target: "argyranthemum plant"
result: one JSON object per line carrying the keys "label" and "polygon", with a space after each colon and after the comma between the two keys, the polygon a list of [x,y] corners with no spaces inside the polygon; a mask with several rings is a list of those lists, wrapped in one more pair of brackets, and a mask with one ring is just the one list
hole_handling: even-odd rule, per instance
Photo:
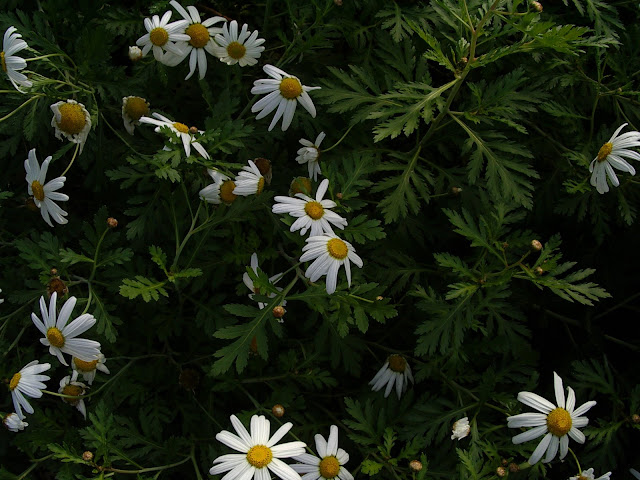
{"label": "argyranthemum plant", "polygon": [[347,480],[353,480],[353,476],[344,466],[349,460],[349,454],[343,449],[338,447],[338,427],[331,424],[329,437],[327,441],[321,434],[315,434],[316,448],[319,457],[305,453],[292,458],[301,463],[291,465],[291,468],[300,474],[305,474],[301,477],[306,480],[334,479]]}
{"label": "argyranthemum plant", "polygon": [[137,46],[142,47],[142,55],[146,56],[149,51],[153,49],[153,54],[156,60],[160,62],[164,62],[165,51],[169,52],[179,57],[184,53],[182,47],[186,47],[185,43],[191,38],[182,31],[189,23],[185,20],[180,20],[170,23],[168,23],[172,15],[172,11],[166,11],[161,20],[157,14],[150,18],[144,18],[144,25],[147,32],[136,41]]}
{"label": "argyranthemum plant", "polygon": [[559,449],[560,453],[559,459],[563,459],[568,454],[569,437],[581,444],[585,442],[585,435],[578,429],[586,427],[589,418],[582,416],[597,403],[593,401],[587,401],[575,410],[576,397],[572,388],[568,386],[568,397],[565,403],[565,396],[562,379],[554,371],[554,387],[557,406],[537,394],[529,392],[520,392],[517,397],[520,402],[537,410],[542,413],[525,413],[508,417],[508,428],[534,427],[527,431],[514,436],[512,440],[514,444],[520,444],[544,436],[530,457],[529,461],[532,465],[536,463],[547,453],[542,463],[547,463],[554,459]]}
{"label": "argyranthemum plant", "polygon": [[326,136],[325,132],[321,132],[316,138],[314,143],[303,138],[298,141],[304,146],[298,150],[296,160],[300,164],[307,164],[309,175],[313,180],[317,180],[317,176],[322,173],[319,163],[320,153],[320,145]]}
{"label": "argyranthemum plant", "polygon": [[[158,128],[154,129],[156,133],[161,133],[161,127],[167,127],[180,138],[184,148],[186,156],[191,155],[191,145],[205,159],[211,158],[202,145],[195,140],[195,137],[188,126],[179,122],[175,122],[160,114],[154,112],[151,116],[156,118],[154,118],[143,116],[139,118],[139,122],[154,125]],[[198,133],[202,134],[203,132],[198,130]],[[172,143],[175,140],[171,139]]]}
{"label": "argyranthemum plant", "polygon": [[312,236],[306,239],[306,244],[303,248],[303,253],[299,260],[302,262],[314,260],[305,272],[305,276],[312,282],[316,281],[322,276],[326,275],[326,290],[328,294],[334,293],[337,287],[337,276],[339,268],[344,265],[347,280],[349,287],[351,284],[351,261],[360,268],[364,265],[362,259],[355,253],[355,249],[350,243],[343,240],[334,235],[328,235]]}
{"label": "argyranthemum plant", "polygon": [[70,99],[65,101],[60,101],[50,106],[53,114],[51,125],[55,130],[55,137],[61,140],[63,136],[70,141],[79,145],[81,154],[92,125],[90,115],[83,104]]}
{"label": "argyranthemum plant", "polygon": [[463,417],[455,422],[453,425],[452,430],[451,440],[459,440],[464,438],[469,435],[471,428],[469,422],[468,417]]}
{"label": "argyranthemum plant", "polygon": [[125,128],[130,135],[134,135],[135,126],[140,125],[140,118],[148,115],[150,111],[149,109],[150,105],[144,98],[135,96],[128,96],[122,98],[122,117]]}
{"label": "argyranthemum plant", "polygon": [[27,43],[21,39],[21,34],[17,33],[16,27],[12,26],[4,32],[2,51],[0,51],[0,64],[2,68],[15,88],[19,91],[21,86],[28,88],[32,86],[32,82],[26,76],[18,71],[27,67],[27,62],[22,58],[15,54],[27,48]]}
{"label": "argyranthemum plant", "polygon": [[247,23],[243,25],[239,34],[238,31],[238,22],[234,20],[223,25],[222,32],[215,36],[215,42],[210,51],[218,57],[220,61],[229,65],[239,64],[241,67],[255,65],[265,48],[262,44],[266,41],[262,38],[258,38],[258,31],[249,32]]}
{"label": "argyranthemum plant", "polygon": [[101,352],[97,359],[87,362],[75,357],[72,360],[71,364],[74,371],[78,372],[89,385],[91,385],[96,376],[98,370],[106,374],[110,374],[109,369],[105,366],[106,358]]}
{"label": "argyranthemum plant", "polygon": [[385,363],[380,369],[369,383],[372,387],[372,391],[378,391],[385,387],[384,398],[388,397],[395,385],[395,388],[398,399],[400,399],[402,394],[407,390],[409,382],[414,381],[410,366],[404,357],[398,354],[392,354],[387,359]]}
{"label": "argyranthemum plant", "polygon": [[640,153],[630,150],[630,148],[635,148],[640,146],[640,132],[634,131],[627,132],[618,136],[619,132],[628,124],[626,122],[617,129],[609,140],[600,149],[597,155],[591,163],[589,169],[592,174],[591,179],[591,185],[595,186],[599,193],[603,194],[609,191],[609,187],[607,181],[607,177],[616,188],[620,183],[614,171],[615,169],[635,175],[635,169],[624,159],[640,160]]}
{"label": "argyranthemum plant", "polygon": [[9,431],[14,432],[18,432],[24,430],[29,424],[22,419],[18,414],[12,412],[6,415],[3,420],[4,425]]}
{"label": "argyranthemum plant", "polygon": [[41,374],[50,369],[51,365],[48,363],[39,364],[39,361],[35,360],[26,365],[18,372],[13,375],[9,382],[9,388],[16,414],[21,419],[25,418],[23,410],[31,414],[34,412],[33,408],[29,403],[25,397],[38,398],[42,397],[42,390],[46,389],[46,384],[42,382],[48,381],[51,377]]}
{"label": "argyranthemum plant", "polygon": [[65,224],[69,222],[65,217],[69,214],[57,205],[56,201],[66,201],[70,198],[65,194],[56,191],[63,187],[67,177],[57,177],[45,183],[47,171],[52,158],[50,155],[43,162],[41,167],[37,159],[35,149],[31,149],[28,154],[28,158],[24,161],[24,165],[26,172],[26,179],[28,186],[28,193],[33,196],[33,200],[35,204],[40,210],[41,215],[44,220],[49,226],[53,227],[51,217],[57,224]]}
{"label": "argyranthemum plant", "polygon": [[569,480],[609,480],[612,472],[608,472],[602,475],[595,479],[594,472],[594,468],[589,468],[589,469],[582,471],[579,475],[571,477]]}
{"label": "argyranthemum plant", "polygon": [[248,160],[248,166],[243,167],[241,171],[235,176],[235,187],[232,194],[239,196],[259,195],[264,189],[265,179],[259,169],[252,160]]}
{"label": "argyranthemum plant", "polygon": [[60,382],[59,386],[58,393],[72,397],[78,397],[74,398],[61,397],[62,401],[76,408],[83,416],[86,420],[86,408],[82,396],[85,394],[87,387],[84,383],[77,381],[78,371],[74,370],[72,374],[64,377]]}
{"label": "argyranthemum plant", "polygon": [[[248,297],[253,300],[255,294],[260,294],[261,292],[254,285],[253,281],[249,275],[246,271],[243,275],[243,282],[252,293]],[[250,263],[250,267],[257,275],[258,264],[258,260],[257,253],[254,252],[251,257]],[[270,277],[269,280],[274,286],[282,277],[282,273],[279,273]],[[258,302],[259,309],[263,309],[266,305],[266,303]],[[268,296],[269,298],[273,298],[277,295],[274,293],[269,293]],[[287,303],[285,299],[281,304],[281,306],[286,306]],[[283,289],[279,288],[277,289],[281,291]]]}

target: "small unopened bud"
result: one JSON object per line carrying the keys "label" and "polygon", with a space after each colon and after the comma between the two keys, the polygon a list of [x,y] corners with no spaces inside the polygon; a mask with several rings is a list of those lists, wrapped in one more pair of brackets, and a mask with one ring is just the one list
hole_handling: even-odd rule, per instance
{"label": "small unopened bud", "polygon": [[189,133],[193,134],[197,134],[199,131],[197,127],[195,126],[191,126],[189,129]]}
{"label": "small unopened bud", "polygon": [[272,311],[273,317],[277,319],[281,319],[285,314],[285,309],[281,306],[275,306]]}
{"label": "small unopened bud", "polygon": [[258,350],[257,343],[257,338],[258,337],[254,336],[251,341],[250,345],[250,349],[251,353],[256,354],[257,354]]}
{"label": "small unopened bud", "polygon": [[56,291],[58,298],[62,297],[68,293],[68,288],[63,280],[56,276],[51,279],[47,285],[47,291],[50,297]]}
{"label": "small unopened bud", "polygon": [[637,424],[640,423],[640,415],[636,414],[633,414],[631,417],[632,422]]}
{"label": "small unopened bud", "polygon": [[503,249],[507,249],[509,247],[509,243],[507,242],[503,242],[502,245]]}
{"label": "small unopened bud", "polygon": [[129,46],[128,53],[130,60],[134,62],[139,61],[142,57],[143,56],[142,51],[139,47],[135,46]]}
{"label": "small unopened bud", "polygon": [[272,407],[272,412],[275,417],[280,418],[284,416],[285,412],[285,408],[280,404],[277,404]]}
{"label": "small unopened bud", "polygon": [[109,217],[107,220],[107,226],[112,229],[116,228],[118,225],[118,220],[112,217]]}
{"label": "small unopened bud", "polygon": [[256,166],[265,179],[266,183],[269,184],[271,183],[272,175],[272,168],[271,161],[265,158],[259,157],[253,160]]}
{"label": "small unopened bud", "polygon": [[178,381],[181,387],[182,387],[186,390],[193,391],[199,385],[201,378],[201,373],[197,370],[193,368],[185,368],[180,372]]}
{"label": "small unopened bud", "polygon": [[531,4],[534,10],[540,13],[543,11],[543,7],[541,3],[537,1],[532,1]]}
{"label": "small unopened bud", "polygon": [[535,274],[539,276],[543,275],[544,274],[544,270],[540,267],[536,267],[534,270]]}
{"label": "small unopened bud", "polygon": [[411,461],[410,461],[409,465],[410,469],[416,472],[422,471],[423,465],[419,460],[415,459]]}
{"label": "small unopened bud", "polygon": [[519,465],[515,463],[511,462],[513,463],[510,463],[508,468],[511,473],[517,473],[520,469]]}
{"label": "small unopened bud", "polygon": [[340,199],[341,200],[343,199],[343,195],[342,192],[338,192],[337,194],[336,192],[336,198]]}
{"label": "small unopened bud", "polygon": [[384,297],[379,295],[379,296],[376,297],[376,300],[379,301],[383,300],[384,298]]}
{"label": "small unopened bud", "polygon": [[304,177],[297,177],[293,179],[291,185],[290,183],[289,195],[293,196],[298,193],[302,193],[306,195],[311,195],[311,187],[312,187],[310,178]]}
{"label": "small unopened bud", "polygon": [[541,242],[535,239],[531,241],[531,249],[535,251],[541,251],[543,247]]}
{"label": "small unopened bud", "polygon": [[496,470],[496,475],[499,477],[505,477],[507,474],[507,470],[503,467],[498,467]]}
{"label": "small unopened bud", "polygon": [[337,6],[342,6],[343,4],[343,0],[334,0],[334,4]]}
{"label": "small unopened bud", "polygon": [[507,466],[508,464],[508,460],[507,460],[503,458],[501,461],[501,463],[503,466]]}
{"label": "small unopened bud", "polygon": [[25,206],[28,207],[26,208],[33,212],[38,212],[39,210],[34,201],[33,197],[28,197],[25,202]]}
{"label": "small unopened bud", "polygon": [[58,270],[55,268],[51,268],[50,273],[50,275],[55,276],[58,274]]}
{"label": "small unopened bud", "polygon": [[451,188],[451,193],[454,195],[458,195],[463,191],[462,188],[454,186],[454,187]]}
{"label": "small unopened bud", "polygon": [[94,454],[90,451],[85,451],[84,453],[83,451],[82,458],[83,460],[88,462],[93,460],[94,456]]}

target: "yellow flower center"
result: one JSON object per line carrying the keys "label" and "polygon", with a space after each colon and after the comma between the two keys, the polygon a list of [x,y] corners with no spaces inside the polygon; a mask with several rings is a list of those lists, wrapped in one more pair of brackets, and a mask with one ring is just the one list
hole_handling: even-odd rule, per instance
{"label": "yellow flower center", "polygon": [[18,372],[19,373],[14,374],[10,381],[9,385],[9,389],[12,391],[17,387],[21,378],[21,374]]}
{"label": "yellow flower center", "polygon": [[597,158],[598,162],[603,162],[612,151],[613,147],[612,143],[608,142],[607,141],[600,149],[597,155]]}
{"label": "yellow flower center", "polygon": [[340,466],[339,462],[335,456],[328,456],[323,458],[320,462],[319,467],[320,474],[323,478],[328,479],[333,479],[338,475],[340,470]]}
{"label": "yellow flower center", "polygon": [[55,327],[50,327],[47,331],[46,337],[51,345],[58,348],[62,348],[65,343],[65,339],[60,330]]}
{"label": "yellow flower center", "polygon": [[588,477],[586,477],[582,475],[581,475],[579,476],[578,476],[577,480],[589,480]]}
{"label": "yellow flower center", "polygon": [[81,360],[77,358],[74,358],[74,363],[77,369],[78,370],[84,372],[91,372],[95,370],[97,365],[98,361],[97,359],[89,362]]}
{"label": "yellow flower center", "polygon": [[246,48],[244,45],[234,41],[230,43],[227,47],[227,52],[230,57],[237,60],[243,58],[246,52]]}
{"label": "yellow flower center", "polygon": [[0,62],[4,71],[7,72],[7,68],[5,58],[5,54],[3,50],[1,53],[0,51]]}
{"label": "yellow flower center", "polygon": [[395,372],[402,373],[405,371],[407,362],[402,355],[394,354],[389,357],[389,368]]}
{"label": "yellow flower center", "polygon": [[262,468],[268,465],[272,460],[273,455],[271,449],[263,445],[256,445],[251,448],[248,452],[246,456],[248,462],[253,466],[257,468]]}
{"label": "yellow flower center", "polygon": [[158,27],[153,29],[150,33],[150,40],[154,45],[162,47],[168,42],[169,38],[169,34],[163,27]]}
{"label": "yellow flower center", "polygon": [[236,186],[232,180],[227,180],[221,185],[220,190],[220,197],[224,203],[230,204],[234,202],[237,197],[238,196],[232,193]]}
{"label": "yellow flower center", "polygon": [[549,413],[547,417],[547,427],[550,432],[557,437],[561,437],[567,434],[571,430],[572,424],[572,419],[570,413],[563,408],[558,407]]}
{"label": "yellow flower center", "polygon": [[265,181],[264,177],[260,177],[257,188],[256,194],[260,194],[263,190]]}
{"label": "yellow flower center", "polygon": [[209,32],[206,27],[199,23],[193,23],[186,29],[185,33],[191,37],[189,42],[193,47],[198,48],[202,48],[209,42],[210,38]]}
{"label": "yellow flower center", "polygon": [[323,217],[324,212],[324,208],[319,202],[311,201],[306,203],[304,208],[305,212],[308,216],[314,220],[317,220]]}
{"label": "yellow flower center", "polygon": [[36,180],[32,182],[31,186],[34,198],[35,198],[40,201],[43,201],[45,197],[44,192],[43,186],[41,185],[39,181]]}
{"label": "yellow flower center", "polygon": [[348,253],[348,248],[345,242],[340,239],[336,238],[331,238],[327,243],[327,249],[330,256],[336,259],[341,260],[347,257]]}
{"label": "yellow flower center", "polygon": [[[81,386],[69,384],[63,387],[62,394],[72,396],[78,397],[80,396],[85,392]],[[64,396],[62,400],[72,405],[77,405],[80,400],[71,398],[64,398]]]}
{"label": "yellow flower center", "polygon": [[85,126],[86,122],[85,113],[84,115],[83,108],[78,103],[66,103],[59,106],[60,118],[58,122],[58,128],[64,132],[73,135],[81,132]]}
{"label": "yellow flower center", "polygon": [[299,80],[295,78],[289,77],[283,79],[280,84],[279,89],[283,97],[287,99],[294,99],[298,97],[302,92],[302,86]]}
{"label": "yellow flower center", "polygon": [[149,104],[143,98],[139,97],[129,97],[125,105],[125,113],[133,120],[139,120],[140,117],[148,115],[149,111]]}
{"label": "yellow flower center", "polygon": [[182,123],[178,122],[174,122],[173,125],[173,126],[178,132],[183,133],[189,133],[189,127],[186,125]]}

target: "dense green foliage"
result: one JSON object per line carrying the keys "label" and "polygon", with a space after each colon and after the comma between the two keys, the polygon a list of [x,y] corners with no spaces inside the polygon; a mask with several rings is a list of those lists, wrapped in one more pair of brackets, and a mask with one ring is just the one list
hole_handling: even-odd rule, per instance
{"label": "dense green foliage", "polygon": [[[346,467],[358,478],[395,479],[454,478],[491,479],[504,460],[521,466],[512,478],[567,479],[578,471],[572,455],[549,463],[526,464],[538,440],[514,446],[506,417],[532,410],[515,400],[519,391],[535,392],[553,401],[553,371],[576,391],[578,405],[595,399],[584,445],[569,442],[582,467],[626,479],[630,466],[640,470],[640,423],[631,419],[640,409],[637,261],[639,183],[635,176],[620,172],[620,186],[601,196],[590,184],[589,163],[620,124],[640,130],[640,8],[637,2],[582,0],[544,3],[542,13],[525,1],[268,0],[264,2],[197,2],[203,18],[221,14],[259,31],[267,46],[255,67],[228,66],[209,55],[207,77],[184,80],[188,62],[170,68],[149,56],[131,63],[126,50],[144,33],[143,18],[170,10],[168,1],[138,2],[1,0],[0,30],[15,26],[32,49],[22,57],[58,54],[28,63],[34,87],[21,94],[0,74],[0,159],[3,169],[0,197],[1,378],[8,379],[32,359],[52,363],[47,391],[56,392],[59,380],[70,373],[41,345],[30,315],[57,275],[78,300],[73,318],[85,310],[98,320],[87,336],[100,342],[111,374],[100,373],[86,395],[87,420],[53,394],[30,400],[35,410],[25,431],[0,436],[0,479],[205,478],[214,459],[231,451],[214,438],[220,430],[231,430],[229,415],[265,414],[275,426],[291,420],[294,435],[312,447],[314,433],[326,436],[332,423],[340,427],[340,444],[352,457]],[[287,195],[292,178],[308,174],[295,160],[300,137],[312,140],[325,131],[320,164],[336,209],[350,224],[338,235],[352,243],[365,266],[353,269],[350,288],[341,269],[336,293],[327,295],[323,278],[310,284],[299,261],[305,238],[290,230],[292,216],[272,214],[273,196]],[[309,92],[319,113],[314,119],[299,105],[290,128],[267,130],[271,116],[257,121],[251,110],[253,81],[265,77],[264,64],[273,64],[319,90]],[[23,162],[34,147],[40,161],[52,154],[51,178],[66,172],[68,224],[49,227],[28,204]],[[257,156],[272,160],[273,180],[260,195],[237,198],[230,206],[203,203],[197,193],[210,183],[207,167],[232,175]],[[186,154],[174,135],[141,124],[130,137],[121,119],[122,97],[143,96],[155,111],[206,132],[198,139],[212,158]],[[49,105],[72,98],[87,106],[93,125],[81,155],[74,144],[54,137]],[[392,353],[404,355],[416,379],[401,398],[372,391],[369,381]],[[452,423],[466,415],[472,423],[469,437],[450,441]],[[247,272],[259,291],[251,301],[241,276]],[[271,310],[286,300],[284,323],[277,322]],[[9,391],[0,398],[0,412],[13,412]],[[257,273],[247,266],[254,251],[261,262]],[[268,277],[287,271],[277,290]],[[285,406],[283,419],[270,413],[274,404]],[[413,458],[424,464],[419,474],[408,467]],[[117,218],[117,228],[107,227],[107,217]]]}

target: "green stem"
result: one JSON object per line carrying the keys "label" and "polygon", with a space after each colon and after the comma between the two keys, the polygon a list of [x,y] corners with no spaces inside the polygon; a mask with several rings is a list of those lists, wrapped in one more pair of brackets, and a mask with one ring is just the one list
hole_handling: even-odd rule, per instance
{"label": "green stem", "polygon": [[111,472],[123,474],[135,474],[165,470],[171,468],[181,465],[191,460],[192,457],[189,454],[185,459],[175,463],[154,467],[145,468],[134,470],[126,470],[110,467],[101,467],[97,466],[98,470]]}
{"label": "green stem", "polygon": [[57,56],[66,56],[65,54],[57,53],[53,53],[51,54],[43,55],[29,58],[25,58],[25,61],[28,62]]}
{"label": "green stem", "polygon": [[326,149],[322,149],[321,152],[324,153],[329,151],[338,146],[343,140],[355,125],[356,124],[352,125],[351,125],[344,134],[335,144],[330,147]]}
{"label": "green stem", "polygon": [[67,167],[60,176],[63,177],[69,170],[73,164],[77,156],[78,150],[79,152],[80,143],[77,143],[76,146],[73,156],[70,162]]}
{"label": "green stem", "polygon": [[100,116],[105,123],[120,140],[132,151],[137,155],[144,157],[145,155],[140,153],[125,140],[125,138],[108,122],[103,113],[100,113]]}
{"label": "green stem", "polygon": [[580,465],[579,461],[573,450],[570,448],[569,447],[569,451],[574,459],[577,465],[578,469],[578,476],[581,476],[582,474],[582,469]]}
{"label": "green stem", "polygon": [[30,103],[35,100],[44,95],[40,94],[33,96],[24,102],[7,115],[1,118],[0,117],[0,122],[6,120],[15,114]]}

